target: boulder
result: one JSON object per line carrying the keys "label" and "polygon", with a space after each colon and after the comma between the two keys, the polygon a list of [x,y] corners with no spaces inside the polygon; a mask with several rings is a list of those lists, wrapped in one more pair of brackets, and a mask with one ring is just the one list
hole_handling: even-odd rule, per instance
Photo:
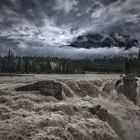
{"label": "boulder", "polygon": [[127,75],[126,78],[125,76],[123,80],[124,84],[124,94],[128,99],[132,101],[136,104],[136,98],[137,94],[136,90],[138,86],[137,82],[137,78],[136,80],[135,76],[131,75]]}
{"label": "boulder", "polygon": [[99,118],[100,119],[105,121],[107,119],[108,111],[106,108],[102,107],[101,107],[99,111],[98,110],[97,115]]}
{"label": "boulder", "polygon": [[96,105],[96,106],[89,108],[88,108],[90,112],[94,115],[96,115],[99,110],[100,110],[101,106],[102,105]]}
{"label": "boulder", "polygon": [[33,84],[26,85],[21,87],[16,88],[15,90],[18,91],[39,91],[41,95],[42,94],[46,96],[52,96],[59,100],[62,100],[63,99],[62,92],[62,87],[61,83],[59,83],[55,81],[48,80],[46,81],[40,81]]}
{"label": "boulder", "polygon": [[108,113],[107,109],[103,107],[100,105],[96,105],[96,106],[88,108],[88,109],[93,115],[97,115],[100,120],[106,120]]}
{"label": "boulder", "polygon": [[120,93],[125,95],[128,99],[132,101],[136,104],[136,98],[137,94],[136,90],[138,86],[136,77],[134,75],[130,74],[131,75],[128,75],[124,77],[120,80],[120,79],[116,81],[115,89],[116,89],[119,94],[120,94]]}

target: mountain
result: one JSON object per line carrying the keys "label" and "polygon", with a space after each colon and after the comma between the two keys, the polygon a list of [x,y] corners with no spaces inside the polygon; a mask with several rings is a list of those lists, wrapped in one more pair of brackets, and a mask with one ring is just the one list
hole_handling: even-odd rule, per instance
{"label": "mountain", "polygon": [[91,34],[83,35],[82,35],[76,38],[72,41],[70,45],[71,47],[82,48],[88,48],[86,49],[95,48],[99,48],[110,47],[108,48],[114,47],[125,48],[126,50],[129,49],[133,47],[138,47],[139,45],[139,41],[136,39],[131,38],[129,35],[124,35],[116,33],[112,33],[108,35],[101,34],[97,33],[93,34],[89,33]]}

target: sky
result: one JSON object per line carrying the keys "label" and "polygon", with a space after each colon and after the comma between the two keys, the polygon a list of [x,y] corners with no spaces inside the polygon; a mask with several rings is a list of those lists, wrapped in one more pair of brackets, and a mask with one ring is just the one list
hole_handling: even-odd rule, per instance
{"label": "sky", "polygon": [[140,32],[140,0],[0,0],[0,51],[1,55],[5,54],[10,49],[14,51],[18,55],[39,55],[76,58],[86,58],[101,57],[115,55],[122,56],[124,55],[135,54],[138,52],[138,48],[132,48],[129,50],[125,50],[114,47],[110,48],[84,49],[82,48],[78,49],[66,46],[62,48],[62,46],[70,44],[72,40],[80,35],[90,32],[97,33],[109,34],[111,32],[117,32],[123,34],[127,34],[139,40]]}

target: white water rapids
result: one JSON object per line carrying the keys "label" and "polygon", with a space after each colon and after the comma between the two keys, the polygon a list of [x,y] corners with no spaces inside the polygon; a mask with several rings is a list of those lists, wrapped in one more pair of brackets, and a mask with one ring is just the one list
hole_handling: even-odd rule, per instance
{"label": "white water rapids", "polygon": [[[118,94],[114,88],[116,79],[118,79],[120,75],[99,75],[91,74],[89,75],[32,75],[17,77],[1,77],[0,82],[0,140],[139,140],[140,138],[140,79],[138,82],[139,86],[137,89],[137,105],[130,101],[122,94]],[[51,96],[46,96],[42,95],[35,91],[21,92],[15,91],[15,87],[17,87],[28,84],[33,83],[40,80],[49,80],[47,79],[55,80],[62,84],[63,90],[63,99],[64,100],[60,101],[55,98]],[[99,116],[91,113],[88,109],[96,106],[99,105],[103,108],[107,110],[107,116],[103,119],[99,118]]]}

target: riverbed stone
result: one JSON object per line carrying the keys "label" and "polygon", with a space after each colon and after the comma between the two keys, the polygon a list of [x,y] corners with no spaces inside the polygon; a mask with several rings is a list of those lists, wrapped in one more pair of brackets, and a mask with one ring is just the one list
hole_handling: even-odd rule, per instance
{"label": "riverbed stone", "polygon": [[16,91],[39,91],[41,95],[42,94],[46,96],[52,96],[59,100],[62,100],[63,99],[62,92],[62,87],[61,83],[51,80],[46,80],[48,81],[40,81],[33,84],[26,85],[21,87],[16,88]]}

